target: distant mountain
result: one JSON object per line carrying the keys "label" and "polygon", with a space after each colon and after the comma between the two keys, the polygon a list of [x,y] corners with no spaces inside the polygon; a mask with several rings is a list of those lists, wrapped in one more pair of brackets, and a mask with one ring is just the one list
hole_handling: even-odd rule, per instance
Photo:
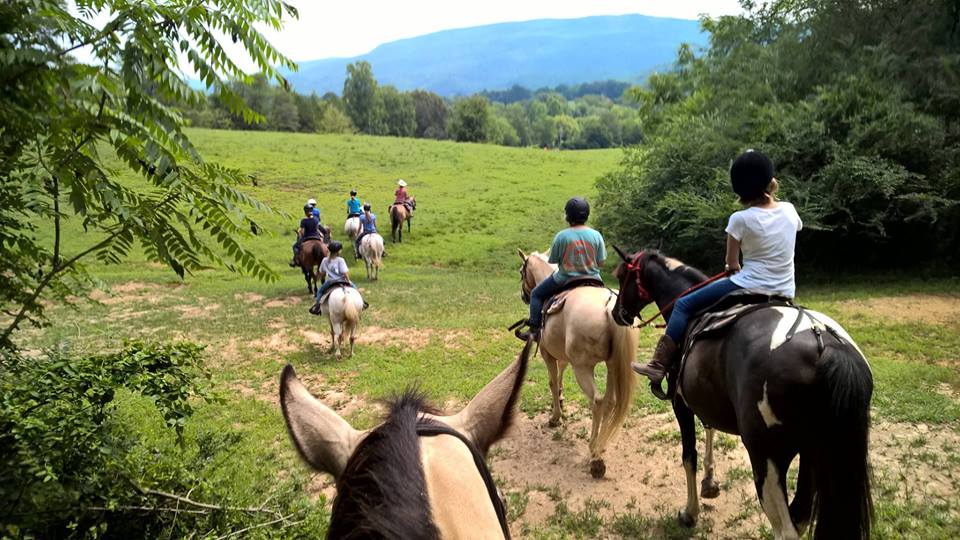
{"label": "distant mountain", "polygon": [[289,81],[297,92],[341,93],[348,63],[362,60],[369,62],[379,83],[393,85],[402,90],[427,89],[445,96],[467,95],[484,90],[506,89],[516,84],[532,89],[612,79],[638,83],[654,69],[667,67],[674,61],[678,47],[684,42],[699,45],[706,44],[707,36],[701,32],[697,21],[635,15],[590,17],[578,19],[549,19],[497,24],[444,31],[383,44],[367,54],[351,58],[334,58],[301,62],[297,73],[288,73]]}

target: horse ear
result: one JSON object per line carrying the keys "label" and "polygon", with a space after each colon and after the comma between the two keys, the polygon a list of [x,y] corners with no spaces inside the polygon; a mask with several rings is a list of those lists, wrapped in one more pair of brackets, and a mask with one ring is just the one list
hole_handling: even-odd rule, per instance
{"label": "horse ear", "polygon": [[518,254],[521,259],[521,260],[525,262],[527,258],[527,255],[519,248],[518,247],[517,252]]}
{"label": "horse ear", "polygon": [[452,416],[437,418],[464,435],[485,455],[492,445],[503,437],[513,421],[516,405],[525,376],[533,342],[529,340],[516,360],[481,390],[462,411]]}
{"label": "horse ear", "polygon": [[293,367],[288,364],[281,373],[280,390],[280,399],[282,410],[290,436],[301,457],[313,468],[331,474],[336,480],[341,475],[349,458],[366,433],[354,429],[343,419],[332,410],[311,395],[297,378]]}
{"label": "horse ear", "polygon": [[615,250],[624,262],[630,262],[628,257],[627,256],[618,246],[614,245],[613,246],[614,250]]}

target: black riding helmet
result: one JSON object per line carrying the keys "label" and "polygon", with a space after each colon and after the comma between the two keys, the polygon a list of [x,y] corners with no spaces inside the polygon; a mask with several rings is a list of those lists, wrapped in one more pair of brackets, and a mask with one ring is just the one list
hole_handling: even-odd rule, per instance
{"label": "black riding helmet", "polygon": [[371,205],[368,203],[363,205],[363,210],[368,211],[372,210],[371,209]]}
{"label": "black riding helmet", "polygon": [[303,206],[305,214],[312,214],[313,208],[312,206],[308,204]]}
{"label": "black riding helmet", "polygon": [[730,169],[730,176],[733,191],[743,200],[757,199],[763,195],[773,178],[774,170],[772,161],[766,155],[754,150],[748,150],[735,159]]}
{"label": "black riding helmet", "polygon": [[589,216],[590,210],[589,204],[585,199],[578,197],[574,197],[567,201],[565,208],[566,221],[569,223],[581,224],[586,222]]}
{"label": "black riding helmet", "polygon": [[336,253],[341,251],[343,246],[341,242],[334,240],[335,241],[331,241],[328,247],[330,253]]}
{"label": "black riding helmet", "polygon": [[357,191],[355,190],[351,190],[350,193],[351,196],[355,196],[357,195]]}

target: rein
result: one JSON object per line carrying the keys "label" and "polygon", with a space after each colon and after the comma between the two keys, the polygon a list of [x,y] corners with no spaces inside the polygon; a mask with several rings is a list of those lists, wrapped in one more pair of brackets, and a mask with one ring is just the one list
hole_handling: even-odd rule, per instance
{"label": "rein", "polygon": [[[724,271],[688,288],[665,305],[655,314],[644,322],[638,313],[637,317],[642,322],[634,327],[639,328],[643,328],[649,325],[659,317],[663,317],[664,312],[670,309],[679,299],[688,294],[726,277],[730,275],[730,271]],[[643,285],[641,280],[642,266],[642,257],[646,252],[640,252],[635,256],[633,261],[627,263],[628,276],[630,272],[636,272],[636,282],[638,295],[643,302],[651,303],[655,301]],[[664,324],[659,324],[655,327],[661,328],[665,326]]]}

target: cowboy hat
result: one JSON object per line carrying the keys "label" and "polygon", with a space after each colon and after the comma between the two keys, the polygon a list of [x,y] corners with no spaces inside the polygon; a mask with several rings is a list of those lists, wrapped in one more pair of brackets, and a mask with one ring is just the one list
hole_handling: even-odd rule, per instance
{"label": "cowboy hat", "polygon": [[397,182],[400,187],[404,187],[408,184],[402,179],[399,179],[398,182]]}

